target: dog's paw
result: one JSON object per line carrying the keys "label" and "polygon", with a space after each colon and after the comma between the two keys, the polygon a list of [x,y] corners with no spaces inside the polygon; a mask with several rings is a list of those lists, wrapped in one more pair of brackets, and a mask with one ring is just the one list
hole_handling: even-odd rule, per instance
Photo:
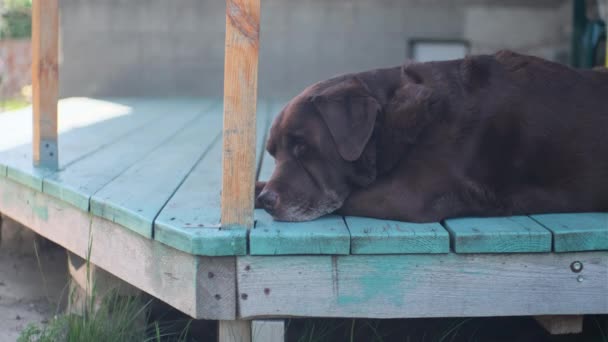
{"label": "dog's paw", "polygon": [[254,197],[255,201],[255,208],[258,209],[263,208],[261,204],[260,202],[259,204],[258,198],[259,194],[260,194],[266,185],[266,182],[261,182],[257,181],[255,185],[255,193]]}

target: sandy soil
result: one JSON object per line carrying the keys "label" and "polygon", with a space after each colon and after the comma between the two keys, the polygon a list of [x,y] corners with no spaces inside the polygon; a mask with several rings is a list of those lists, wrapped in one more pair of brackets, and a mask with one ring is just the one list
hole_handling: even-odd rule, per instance
{"label": "sandy soil", "polygon": [[[0,244],[0,342],[9,341],[16,341],[21,331],[30,323],[45,323],[57,313],[62,311],[67,293],[68,276],[65,250],[59,246],[38,236],[33,232],[8,218],[3,216],[2,234]],[[36,249],[39,254],[36,258]]]}

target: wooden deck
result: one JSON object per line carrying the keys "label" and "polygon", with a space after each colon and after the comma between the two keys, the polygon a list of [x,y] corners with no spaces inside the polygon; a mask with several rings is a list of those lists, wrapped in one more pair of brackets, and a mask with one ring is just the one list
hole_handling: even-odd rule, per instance
{"label": "wooden deck", "polygon": [[[32,118],[27,111],[0,114],[0,211],[85,258],[91,244],[91,262],[196,318],[227,319],[278,316],[393,317],[431,317],[608,313],[608,213],[543,215],[497,218],[464,218],[429,224],[420,224],[331,215],[308,223],[276,223],[264,211],[256,210],[253,230],[220,228],[220,199],[222,179],[222,100],[65,99],[59,103],[59,172],[32,167]],[[265,135],[273,116],[283,104],[279,101],[258,101],[256,156],[259,179],[268,179],[274,162],[263,150]],[[576,260],[584,265],[580,272],[570,268]]]}

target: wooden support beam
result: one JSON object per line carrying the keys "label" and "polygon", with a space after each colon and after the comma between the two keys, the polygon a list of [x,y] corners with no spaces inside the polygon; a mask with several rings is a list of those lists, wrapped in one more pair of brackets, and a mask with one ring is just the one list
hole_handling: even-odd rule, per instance
{"label": "wooden support beam", "polygon": [[285,320],[254,320],[252,323],[252,342],[285,342]]}
{"label": "wooden support beam", "polygon": [[58,77],[58,0],[34,0],[32,4],[32,57],[33,125],[33,165],[54,169],[58,168],[57,123]]}
{"label": "wooden support beam", "polygon": [[225,55],[224,98],[223,155],[223,175],[221,200],[222,212],[221,217],[222,227],[229,228],[249,228],[253,227],[254,187],[255,175],[256,113],[259,37],[260,0],[226,0],[226,32]]}
{"label": "wooden support beam", "polygon": [[577,334],[583,332],[583,315],[549,315],[547,316],[534,316],[535,320],[548,332],[553,335],[572,334]]}
{"label": "wooden support beam", "polygon": [[220,320],[218,323],[218,342],[251,342],[251,321],[239,320]]}

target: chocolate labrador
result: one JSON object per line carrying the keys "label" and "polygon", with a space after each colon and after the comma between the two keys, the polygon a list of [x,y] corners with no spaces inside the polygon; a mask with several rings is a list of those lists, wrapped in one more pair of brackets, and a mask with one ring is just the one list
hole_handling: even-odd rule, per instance
{"label": "chocolate labrador", "polygon": [[533,57],[502,50],[494,55],[479,55],[451,61],[418,63],[340,76],[312,85],[290,101],[273,122],[267,143],[267,150],[276,159],[276,166],[270,180],[256,183],[256,207],[263,208],[277,220],[292,221],[310,220],[331,213],[418,222],[430,222],[458,216],[490,216],[561,212],[606,211],[608,207],[608,72],[577,69]]}

